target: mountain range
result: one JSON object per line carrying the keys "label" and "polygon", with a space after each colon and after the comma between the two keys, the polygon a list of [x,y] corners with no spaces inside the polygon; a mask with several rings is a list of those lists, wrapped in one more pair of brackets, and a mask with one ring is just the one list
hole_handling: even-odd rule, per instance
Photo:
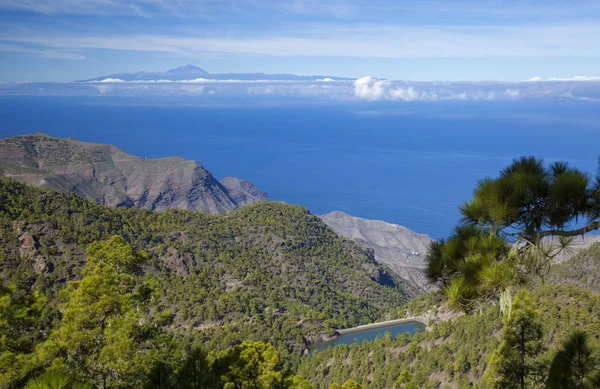
{"label": "mountain range", "polygon": [[[0,139],[0,175],[31,185],[67,192],[71,191],[96,202],[114,207],[137,208],[159,211],[175,208],[216,214],[225,213],[246,205],[260,201],[269,200],[267,194],[259,190],[249,181],[233,177],[225,177],[218,180],[198,162],[177,157],[151,159],[131,155],[113,145],[84,142],[71,138],[58,138],[42,133],[31,134]],[[340,211],[334,211],[321,216],[321,220],[336,233],[371,251],[374,260],[407,282],[413,295],[419,294],[430,289],[424,273],[426,253],[432,240],[428,235],[417,233],[403,226],[382,221],[359,218]],[[591,235],[585,239],[579,238],[574,241],[570,252],[561,255],[557,261],[561,262],[598,240],[599,236]]]}
{"label": "mountain range", "polygon": [[251,182],[233,177],[226,177],[221,182],[214,178],[210,172],[197,162],[177,157],[152,159],[133,156],[112,145],[82,142],[73,138],[64,139],[52,137],[43,133],[0,139],[0,174],[31,185],[66,191],[72,191],[90,200],[117,207],[133,207],[161,211],[171,208],[176,208],[214,213],[223,213],[253,202],[269,199],[266,194],[256,189]]}
{"label": "mountain range", "polygon": [[107,80],[136,81],[154,81],[158,80],[175,81],[193,80],[199,78],[211,80],[243,80],[247,81],[260,80],[277,80],[300,81],[315,81],[327,79],[332,80],[354,80],[349,78],[316,75],[308,76],[304,76],[289,74],[246,73],[222,73],[212,74],[207,72],[201,68],[193,65],[188,64],[180,67],[162,72],[154,72],[140,71],[132,73],[119,73],[83,80],[80,82],[90,82]]}

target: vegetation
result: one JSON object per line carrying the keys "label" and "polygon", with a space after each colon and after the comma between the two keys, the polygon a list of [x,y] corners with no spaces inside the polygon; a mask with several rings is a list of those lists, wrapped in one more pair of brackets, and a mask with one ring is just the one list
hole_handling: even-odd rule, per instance
{"label": "vegetation", "polygon": [[[563,162],[556,162],[545,168],[543,160],[532,157],[525,157],[515,160],[495,178],[487,178],[479,181],[472,200],[462,205],[463,223],[456,228],[456,233],[447,240],[433,243],[427,259],[428,263],[427,276],[432,283],[439,285],[451,303],[466,312],[473,312],[497,297],[510,286],[521,286],[538,278],[543,280],[548,274],[554,259],[568,246],[572,237],[600,228],[600,175],[593,182],[589,175]],[[579,228],[569,229],[576,222],[586,217],[589,223]],[[552,242],[551,237],[557,237],[557,243]]]}
{"label": "vegetation", "polygon": [[541,319],[526,290],[522,289],[517,293],[513,302],[506,315],[504,331],[500,345],[491,358],[489,375],[490,373],[493,388],[522,388],[543,384],[545,375],[542,369],[543,364],[537,359],[543,350],[542,337],[543,336]]}
{"label": "vegetation", "polygon": [[567,340],[555,356],[550,367],[548,382],[548,388],[553,389],[563,388],[584,389],[591,389],[600,387],[600,357],[597,350],[593,350],[587,334],[581,331],[575,331]]}
{"label": "vegetation", "polygon": [[[114,209],[84,200],[79,196],[36,189],[7,180],[0,181],[0,388],[132,388],[281,389],[440,388],[598,388],[600,384],[600,298],[594,276],[600,272],[598,244],[559,267],[552,264],[571,236],[597,228],[598,184],[584,174],[561,163],[545,168],[540,160],[526,158],[514,161],[498,178],[480,181],[473,200],[462,207],[465,219],[448,240],[431,244],[426,275],[441,288],[407,303],[403,281],[375,263],[370,253],[339,237],[302,207],[260,202],[221,216],[174,210],[162,213],[131,209]],[[371,342],[336,347],[303,355],[309,343],[334,333],[334,329],[365,324],[385,317],[431,316],[427,331],[415,335],[386,335]],[[581,216],[590,219],[584,228],[568,229]],[[545,239],[554,236],[563,237],[550,244]]]}
{"label": "vegetation", "polygon": [[[371,343],[364,341],[361,345],[339,346],[319,353],[315,352],[300,365],[299,372],[318,388],[349,378],[371,388],[465,388],[475,386],[479,388],[519,388],[596,386],[597,363],[594,357],[600,336],[600,302],[595,281],[599,268],[598,246],[594,246],[567,264],[554,268],[553,260],[570,245],[570,238],[599,228],[599,211],[600,177],[593,182],[588,175],[563,163],[555,163],[546,168],[540,159],[521,158],[502,171],[499,178],[480,180],[473,199],[462,207],[463,221],[447,240],[432,243],[427,259],[427,278],[440,289],[442,300],[432,295],[422,296],[406,306],[410,314],[439,311],[446,304],[467,314],[448,322],[431,323],[430,331],[412,337],[401,335],[393,339],[388,335]],[[577,351],[569,337],[576,326],[591,341],[584,347],[580,338]],[[588,218],[585,226],[571,228],[578,220]],[[556,352],[557,341],[565,342],[562,351]],[[513,289],[520,290],[513,296]]]}
{"label": "vegetation", "polygon": [[546,282],[561,284],[578,285],[580,288],[592,290],[596,292],[600,292],[600,273],[598,270],[598,260],[600,257],[600,243],[595,243],[586,250],[581,251],[571,258],[568,262],[562,263],[552,267],[550,273],[546,278]]}
{"label": "vegetation", "polygon": [[[405,334],[392,338],[389,334],[372,342],[348,345],[341,345],[319,352],[313,351],[310,356],[302,360],[297,373],[306,379],[317,388],[327,388],[333,383],[351,379],[370,388],[470,388],[474,386],[483,389],[493,388],[495,384],[490,380],[492,356],[501,346],[504,336],[504,317],[497,305],[485,307],[479,315],[461,315],[452,320],[442,320],[430,323],[430,330],[410,336]],[[544,284],[531,291],[531,304],[536,307],[535,316],[540,316],[542,333],[541,342],[544,346],[539,356],[530,360],[541,362],[540,370],[546,374],[559,345],[568,339],[574,327],[587,334],[592,350],[600,350],[600,316],[600,295],[571,285]],[[434,310],[439,304],[435,300],[422,298],[421,302],[429,300],[432,305],[420,305],[423,311]],[[527,388],[539,387],[530,383]],[[538,379],[545,380],[547,376]]]}
{"label": "vegetation", "polygon": [[[253,204],[226,215],[213,215],[177,210],[159,213],[133,209],[115,209],[84,200],[77,195],[37,189],[4,179],[0,183],[0,271],[2,283],[1,359],[0,386],[18,385],[41,369],[74,372],[75,377],[99,387],[141,387],[158,377],[174,376],[199,345],[205,350],[225,350],[248,341],[272,344],[278,355],[277,371],[285,372],[299,361],[308,343],[333,333],[334,329],[364,324],[383,318],[403,305],[407,297],[403,281],[376,263],[369,252],[338,236],[302,207],[275,203]],[[382,274],[393,283],[379,284]]]}

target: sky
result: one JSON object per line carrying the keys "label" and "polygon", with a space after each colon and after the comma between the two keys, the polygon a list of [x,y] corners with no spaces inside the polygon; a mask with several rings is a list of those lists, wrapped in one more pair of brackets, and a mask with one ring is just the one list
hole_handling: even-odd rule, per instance
{"label": "sky", "polygon": [[162,71],[190,63],[212,73],[247,72],[290,73],[302,75],[327,75],[357,78],[368,76],[397,80],[422,81],[449,80],[495,80],[520,81],[537,77],[544,78],[600,77],[600,0],[485,1],[437,0],[410,1],[354,0],[219,0],[215,1],[193,0],[0,0],[0,81],[69,81],[132,71]]}

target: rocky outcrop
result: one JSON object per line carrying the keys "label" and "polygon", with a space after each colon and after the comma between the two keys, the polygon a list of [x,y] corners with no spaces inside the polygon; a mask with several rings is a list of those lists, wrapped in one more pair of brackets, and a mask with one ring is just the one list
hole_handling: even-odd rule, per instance
{"label": "rocky outcrop", "polygon": [[[321,216],[322,220],[338,234],[352,240],[361,246],[372,250],[373,256],[377,262],[388,266],[393,272],[407,281],[419,291],[427,291],[433,289],[424,276],[425,259],[431,239],[428,235],[417,233],[403,226],[382,221],[365,219],[352,216],[340,211],[335,211]],[[562,251],[554,260],[555,263],[560,263],[568,260],[581,251],[589,247],[596,242],[600,241],[600,235],[587,235],[583,237],[577,237],[573,238],[567,249]],[[545,241],[546,247],[558,245],[558,238],[550,238]],[[381,283],[385,278],[376,276],[376,280]]]}
{"label": "rocky outcrop", "polygon": [[429,288],[424,272],[425,265],[424,261],[431,239],[428,235],[420,234],[402,226],[381,221],[365,219],[352,216],[340,211],[335,211],[321,216],[322,220],[337,233],[352,240],[361,246],[373,250],[374,257],[377,262],[386,265],[395,273],[420,290],[428,290]]}
{"label": "rocky outcrop", "polygon": [[37,248],[38,244],[32,235],[28,232],[24,232],[19,238],[20,250],[20,256],[23,258],[30,258],[34,256],[37,252]]}
{"label": "rocky outcrop", "polygon": [[252,182],[234,177],[225,177],[220,180],[220,183],[227,189],[230,196],[239,206],[245,205],[259,201],[269,200],[267,194],[257,189]]}
{"label": "rocky outcrop", "polygon": [[211,213],[223,213],[260,199],[266,199],[266,195],[255,188],[248,181],[231,178],[226,180],[233,188],[232,193],[197,162],[176,157],[150,159],[133,156],[111,145],[82,142],[72,138],[67,139],[55,138],[42,133],[13,137],[0,140],[0,174],[33,185],[66,191],[72,191],[97,202],[117,207],[135,207],[161,211],[170,208],[176,208],[201,211]]}

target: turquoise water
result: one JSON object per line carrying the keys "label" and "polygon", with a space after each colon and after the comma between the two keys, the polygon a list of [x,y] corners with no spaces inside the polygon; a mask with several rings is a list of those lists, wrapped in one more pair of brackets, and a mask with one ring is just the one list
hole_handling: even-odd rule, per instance
{"label": "turquoise water", "polygon": [[355,343],[362,343],[364,340],[371,341],[379,337],[383,337],[387,331],[395,338],[399,334],[407,332],[413,335],[418,332],[423,332],[425,328],[424,324],[417,321],[399,324],[393,324],[388,326],[370,329],[343,334],[334,339],[329,341],[313,343],[311,346],[311,350],[323,350],[329,347],[333,347],[340,344],[344,344],[349,345]]}

